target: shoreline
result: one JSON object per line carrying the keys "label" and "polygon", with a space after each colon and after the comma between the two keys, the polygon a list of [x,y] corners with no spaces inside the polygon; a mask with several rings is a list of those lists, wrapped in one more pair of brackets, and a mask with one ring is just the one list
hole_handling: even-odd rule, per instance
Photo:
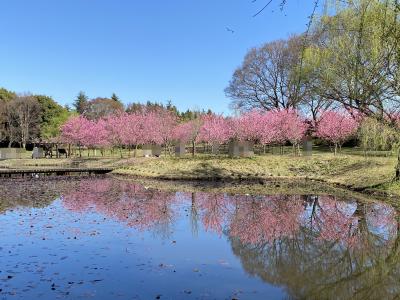
{"label": "shoreline", "polygon": [[279,194],[284,194],[288,195],[295,194],[308,195],[313,194],[317,195],[332,194],[340,196],[350,196],[360,200],[374,200],[386,202],[399,209],[400,209],[400,196],[386,191],[373,188],[356,189],[342,184],[327,182],[320,179],[292,177],[253,178],[240,180],[229,178],[219,178],[215,180],[211,178],[193,178],[187,179],[155,177],[149,177],[126,174],[122,174],[117,172],[112,172],[109,176],[122,180],[134,180],[148,185],[156,189],[166,188],[172,190],[176,190],[183,187],[186,191],[195,191],[202,190],[215,192],[234,192],[246,190],[250,194],[258,193]]}
{"label": "shoreline", "polygon": [[101,158],[41,159],[37,160],[27,159],[0,161],[0,170],[6,170],[41,169],[46,170],[61,167],[72,167],[74,163],[79,162],[79,168],[112,168],[111,176],[115,176],[142,181],[155,181],[173,184],[188,182],[193,186],[216,184],[235,185],[245,186],[246,190],[253,185],[258,187],[267,186],[270,193],[275,189],[279,192],[284,192],[279,187],[280,185],[301,187],[302,191],[316,192],[313,186],[328,186],[327,190],[339,189],[381,199],[388,202],[400,202],[400,184],[392,181],[397,158],[391,157],[365,157],[354,154],[342,154],[335,156],[329,153],[316,153],[311,157],[297,157],[289,155],[276,155],[270,154],[248,158],[234,159],[222,156],[203,155],[199,154],[194,157],[187,156],[180,158],[171,157],[149,158],[127,158],[107,157]]}

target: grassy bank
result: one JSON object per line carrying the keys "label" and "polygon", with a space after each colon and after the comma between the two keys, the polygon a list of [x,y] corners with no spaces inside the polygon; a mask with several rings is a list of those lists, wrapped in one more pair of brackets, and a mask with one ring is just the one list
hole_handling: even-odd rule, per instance
{"label": "grassy bank", "polygon": [[[92,157],[60,158],[56,158],[48,159],[44,158],[40,159],[33,159],[29,158],[19,159],[14,159],[0,160],[0,169],[33,169],[42,168],[40,169],[48,168],[63,167],[61,168],[72,167],[105,167],[112,167],[117,168],[132,163],[132,159],[126,158],[121,158],[117,156],[115,157]],[[140,161],[140,159],[135,159],[135,161]]]}
{"label": "grassy bank", "polygon": [[400,186],[396,184],[388,184],[393,179],[396,162],[395,157],[365,157],[354,154],[343,154],[334,156],[330,153],[318,153],[310,157],[296,157],[289,155],[270,155],[256,156],[252,158],[231,159],[226,157],[217,157],[206,155],[198,155],[194,158],[190,157],[181,158],[167,157],[158,159],[144,160],[131,165],[127,165],[114,171],[115,174],[126,175],[157,179],[184,180],[213,180],[218,179],[241,180],[274,179],[278,180],[303,179],[311,179],[339,185],[358,190],[362,190],[370,188],[377,188],[400,195]]}
{"label": "grassy bank", "polygon": [[307,179],[314,180],[310,185],[315,185],[316,180],[327,183],[355,190],[368,190],[372,193],[381,193],[385,195],[394,195],[400,198],[400,184],[391,182],[394,175],[396,160],[395,156],[388,156],[384,153],[370,157],[364,157],[361,152],[345,149],[342,154],[335,156],[329,152],[314,152],[313,157],[296,157],[290,154],[282,155],[272,154],[260,155],[250,158],[231,159],[226,156],[217,156],[198,154],[194,157],[188,156],[181,158],[170,157],[152,158],[129,158],[127,154],[123,159],[118,155],[106,157],[89,157],[85,156],[81,158],[43,159],[34,160],[29,158],[24,159],[0,161],[0,169],[69,167],[76,166],[77,161],[80,167],[111,167],[115,168],[114,174],[131,176],[150,179],[187,180],[216,181],[220,180],[229,181],[242,181],[257,180],[278,182],[295,180],[299,181]]}

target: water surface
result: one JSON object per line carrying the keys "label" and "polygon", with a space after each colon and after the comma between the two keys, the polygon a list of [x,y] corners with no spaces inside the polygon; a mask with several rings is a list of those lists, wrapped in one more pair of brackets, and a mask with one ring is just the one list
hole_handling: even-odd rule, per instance
{"label": "water surface", "polygon": [[348,198],[339,198],[332,195],[245,195],[235,195],[201,192],[167,192],[144,186],[138,183],[105,177],[78,179],[0,180],[0,299],[351,299],[392,299],[400,296],[400,244],[397,211],[388,205],[380,202],[361,202]]}

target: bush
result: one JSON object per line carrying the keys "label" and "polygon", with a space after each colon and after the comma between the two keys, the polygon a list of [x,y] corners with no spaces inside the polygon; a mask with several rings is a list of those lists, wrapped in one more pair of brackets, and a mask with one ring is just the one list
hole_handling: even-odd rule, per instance
{"label": "bush", "polygon": [[361,124],[359,128],[358,135],[360,146],[365,152],[372,151],[392,151],[398,145],[399,141],[399,136],[396,131],[396,129],[388,125],[384,124],[373,118],[366,118]]}

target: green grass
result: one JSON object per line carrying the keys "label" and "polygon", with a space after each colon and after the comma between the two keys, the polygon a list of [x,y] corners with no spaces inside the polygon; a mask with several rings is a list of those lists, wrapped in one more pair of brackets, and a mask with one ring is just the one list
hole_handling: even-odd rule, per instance
{"label": "green grass", "polygon": [[395,157],[368,157],[352,154],[342,154],[335,156],[330,153],[317,153],[310,157],[297,157],[290,155],[274,155],[270,154],[248,158],[232,159],[224,156],[198,155],[193,158],[188,156],[183,158],[166,157],[158,159],[146,160],[131,165],[127,164],[123,168],[117,169],[114,173],[151,178],[174,179],[184,180],[225,178],[234,179],[266,179],[277,178],[282,179],[299,178],[320,180],[329,183],[338,184],[355,189],[364,189],[381,185],[391,181],[394,175],[396,161]]}

